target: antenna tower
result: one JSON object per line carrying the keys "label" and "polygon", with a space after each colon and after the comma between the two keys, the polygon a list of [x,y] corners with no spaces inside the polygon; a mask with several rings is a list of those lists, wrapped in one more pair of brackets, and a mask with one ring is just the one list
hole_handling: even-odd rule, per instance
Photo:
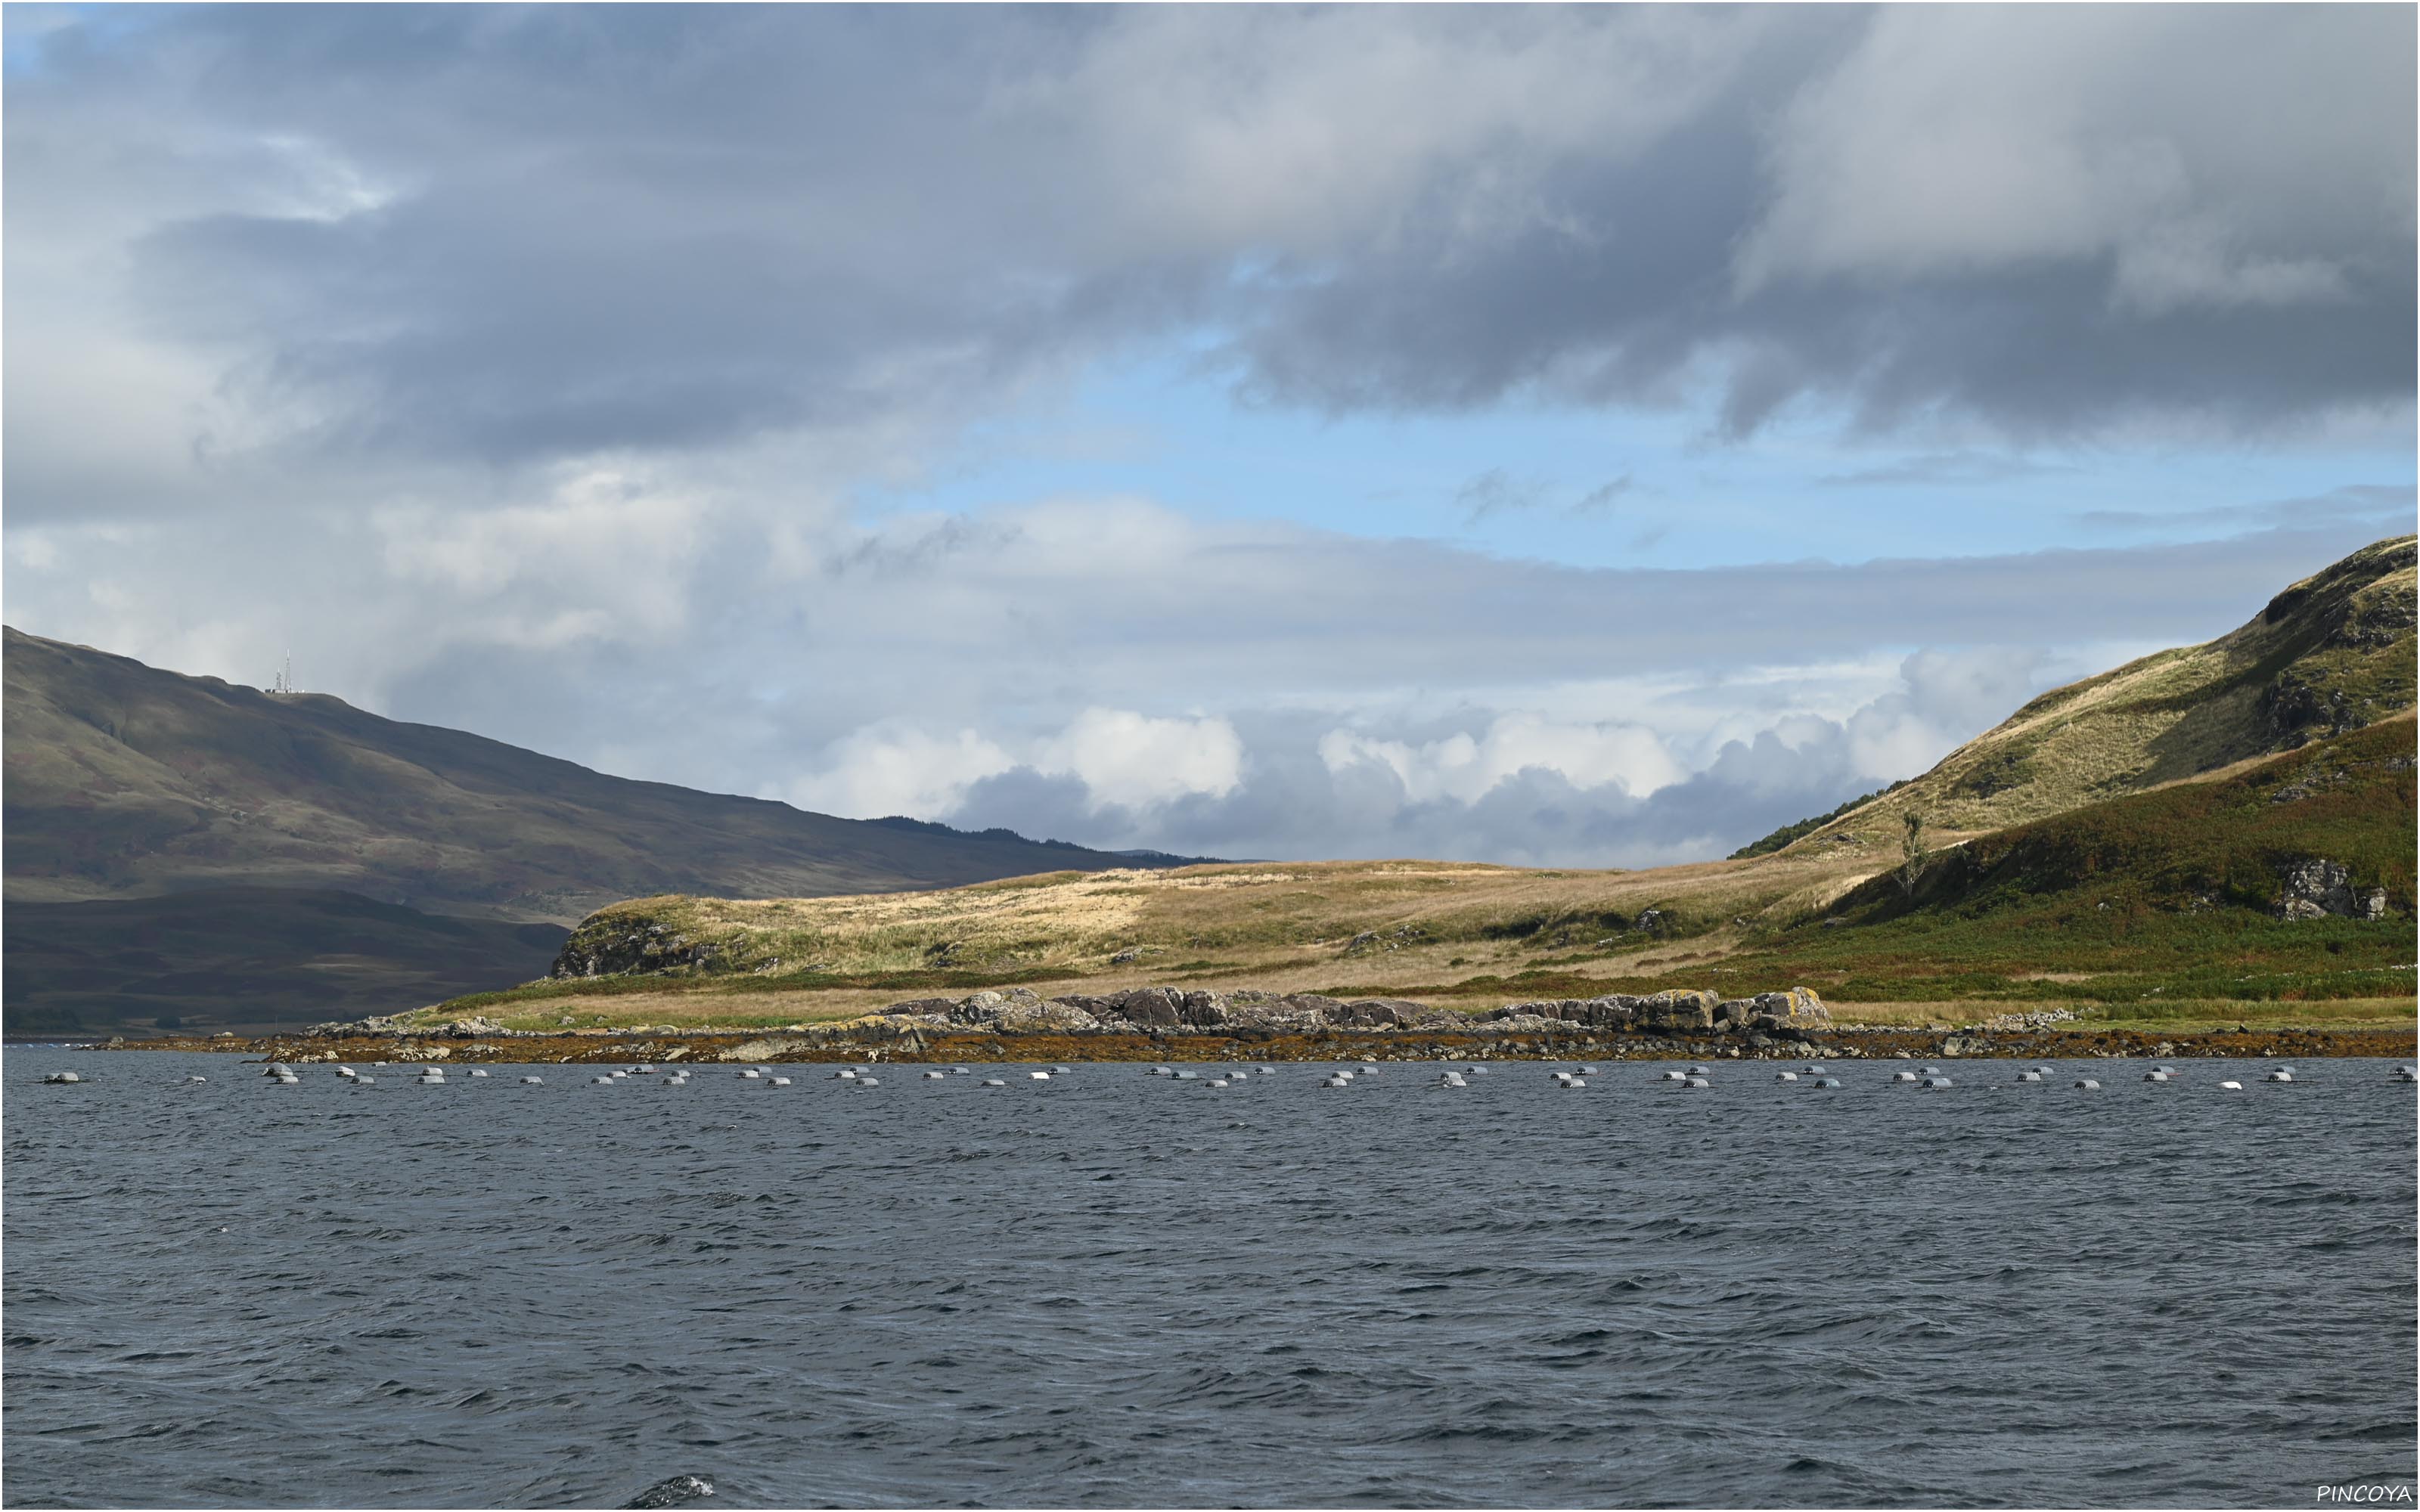
{"label": "antenna tower", "polygon": [[296,691],[291,683],[291,659],[290,655],[286,657],[282,666],[276,676],[272,693],[282,696],[290,695]]}

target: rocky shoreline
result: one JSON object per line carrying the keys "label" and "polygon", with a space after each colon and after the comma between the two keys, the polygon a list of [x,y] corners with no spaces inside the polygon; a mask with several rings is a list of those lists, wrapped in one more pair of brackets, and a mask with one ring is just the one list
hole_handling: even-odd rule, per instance
{"label": "rocky shoreline", "polygon": [[255,1039],[116,1041],[108,1048],[235,1051],[291,1061],[440,1061],[508,1063],[1135,1060],[1740,1059],[2037,1057],[2412,1057],[2412,1030],[2241,1029],[2165,1034],[2103,1030],[2036,1014],[1952,1030],[1839,1026],[1814,992],[1802,987],[1728,1001],[1702,990],[1517,1003],[1477,1016],[1395,998],[1345,1001],[1309,995],[1187,993],[1162,987],[1109,995],[1042,998],[1025,989],[906,1002],[857,1019],[765,1031],[688,1031],[661,1026],[607,1029],[514,1030],[477,1017],[430,1026],[378,1018]]}

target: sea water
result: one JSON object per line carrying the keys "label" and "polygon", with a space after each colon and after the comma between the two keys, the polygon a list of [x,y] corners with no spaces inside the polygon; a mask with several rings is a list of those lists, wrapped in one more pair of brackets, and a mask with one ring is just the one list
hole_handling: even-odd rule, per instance
{"label": "sea water", "polygon": [[2414,1481],[2414,1092],[2380,1061],[2298,1061],[2292,1086],[2262,1082],[2267,1063],[2192,1061],[2163,1086],[2128,1062],[2071,1062],[2040,1086],[2017,1084],[2018,1062],[1955,1062],[1943,1090],[1892,1082],[1893,1062],[1836,1062],[1839,1089],[1775,1082],[1773,1065],[1718,1065],[1703,1090],[1657,1082],[1662,1066],[1615,1061],[1569,1090],[1543,1064],[1501,1063],[1458,1090],[1411,1064],[1333,1089],[1303,1064],[1222,1089],[1119,1063],[1000,1088],[888,1067],[869,1088],[800,1066],[786,1088],[705,1065],[689,1085],[588,1083],[595,1067],[506,1068],[427,1088],[393,1065],[358,1088],[316,1065],[284,1087],[233,1056],[5,1052],[5,1498],[11,1505],[613,1505],[671,1474],[710,1477],[719,1505],[2312,1504],[2319,1486]]}

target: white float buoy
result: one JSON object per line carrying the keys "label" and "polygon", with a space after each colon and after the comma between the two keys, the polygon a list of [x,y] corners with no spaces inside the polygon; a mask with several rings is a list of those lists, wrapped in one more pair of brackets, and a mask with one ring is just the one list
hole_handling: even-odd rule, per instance
{"label": "white float buoy", "polygon": [[787,1087],[793,1084],[790,1077],[776,1076],[769,1079],[768,1086],[775,1087]]}
{"label": "white float buoy", "polygon": [[2037,1071],[2023,1071],[2018,1073],[2018,1082],[2023,1083],[2040,1084],[2043,1079],[2042,1074]]}
{"label": "white float buoy", "polygon": [[1071,1072],[1071,1068],[1064,1065],[1058,1065],[1051,1068],[1052,1072],[1059,1074],[1066,1074]]}
{"label": "white float buoy", "polygon": [[2420,1082],[2420,1068],[2409,1066],[2400,1066],[2396,1069],[2394,1075],[2397,1080],[2406,1083]]}
{"label": "white float buoy", "polygon": [[1688,1074],[1695,1076],[1704,1076],[1712,1074],[1709,1067],[1702,1065],[1692,1065],[1688,1071]]}
{"label": "white float buoy", "polygon": [[970,1068],[961,1065],[953,1067],[950,1074],[956,1075],[970,1075]]}
{"label": "white float buoy", "polygon": [[2086,1078],[2076,1080],[2073,1086],[2079,1089],[2100,1089],[2100,1083],[2096,1080]]}
{"label": "white float buoy", "polygon": [[868,1076],[856,1078],[854,1085],[866,1088],[877,1087],[881,1084],[877,1079]]}
{"label": "white float buoy", "polygon": [[2154,1070],[2144,1074],[2142,1080],[2150,1083],[2165,1083],[2171,1080],[2171,1076],[2169,1072],[2160,1070]]}
{"label": "white float buoy", "polygon": [[519,1078],[520,1085],[529,1086],[535,1086],[543,1085],[542,1078],[535,1075],[524,1075]]}
{"label": "white float buoy", "polygon": [[1900,1071],[1893,1073],[1893,1081],[1897,1083],[1916,1083],[1918,1079],[1916,1072],[1906,1071]]}
{"label": "white float buoy", "polygon": [[1228,1088],[1229,1082],[1223,1078],[1215,1078],[1206,1083],[1210,1088],[1224,1089]]}
{"label": "white float buoy", "polygon": [[1711,1083],[1708,1077],[1700,1075],[1690,1075],[1683,1084],[1687,1088],[1702,1089],[1711,1088]]}
{"label": "white float buoy", "polygon": [[1800,1080],[1797,1072],[1790,1071],[1783,1071],[1776,1073],[1776,1081],[1783,1083],[1794,1083]]}
{"label": "white float buoy", "polygon": [[1661,1072],[1658,1079],[1665,1082],[1680,1083],[1686,1081],[1686,1073],[1674,1070],[1667,1070]]}
{"label": "white float buoy", "polygon": [[599,1075],[592,1077],[591,1085],[613,1086],[617,1084],[611,1075]]}
{"label": "white float buoy", "polygon": [[2239,1090],[2242,1089],[2242,1085],[2240,1081],[2226,1080],[2217,1084],[2221,1089],[2226,1089]]}
{"label": "white float buoy", "polygon": [[993,1078],[983,1080],[982,1086],[988,1088],[1005,1088],[1007,1084],[1004,1079]]}
{"label": "white float buoy", "polygon": [[189,1084],[195,1083],[206,1083],[207,1079],[204,1075],[195,1074],[190,1075],[185,1079]]}
{"label": "white float buoy", "polygon": [[762,1072],[754,1067],[743,1069],[737,1072],[737,1079],[761,1079]]}
{"label": "white float buoy", "polygon": [[1028,1073],[1029,1079],[1038,1081],[1047,1081],[1051,1079],[1051,1072],[1045,1071],[1034,1071]]}
{"label": "white float buoy", "polygon": [[489,1072],[484,1069],[473,1069],[468,1073],[469,1077],[485,1079],[489,1077]]}
{"label": "white float buoy", "polygon": [[2292,1072],[2288,1069],[2281,1069],[2268,1073],[2265,1080],[2272,1083],[2291,1083],[2295,1080]]}
{"label": "white float buoy", "polygon": [[350,1079],[350,1083],[358,1088],[375,1086],[375,1078],[364,1075],[357,1075]]}
{"label": "white float buoy", "polygon": [[1923,1086],[1930,1089],[1939,1089],[1952,1088],[1954,1084],[1949,1077],[1939,1075],[1926,1077]]}
{"label": "white float buoy", "polygon": [[1584,1078],[1575,1076],[1567,1079],[1560,1084],[1565,1088],[1572,1089],[1586,1088],[1587,1083]]}
{"label": "white float buoy", "polygon": [[1268,1076],[1278,1074],[1275,1067],[1264,1065],[1258,1068],[1258,1075]]}
{"label": "white float buoy", "polygon": [[1824,1076],[1816,1078],[1811,1084],[1813,1087],[1826,1088],[1839,1088],[1843,1084],[1838,1077]]}
{"label": "white float buoy", "polygon": [[923,1073],[923,1079],[931,1080],[946,1080],[946,1073],[937,1071],[927,1071]]}
{"label": "white float buoy", "polygon": [[59,1071],[45,1074],[42,1078],[43,1083],[54,1085],[71,1085],[80,1084],[83,1080],[79,1073],[71,1071]]}
{"label": "white float buoy", "polygon": [[832,1079],[852,1080],[858,1076],[855,1069],[844,1068],[833,1073]]}
{"label": "white float buoy", "polygon": [[657,1069],[653,1064],[642,1064],[633,1068],[634,1073],[642,1075],[654,1074]]}

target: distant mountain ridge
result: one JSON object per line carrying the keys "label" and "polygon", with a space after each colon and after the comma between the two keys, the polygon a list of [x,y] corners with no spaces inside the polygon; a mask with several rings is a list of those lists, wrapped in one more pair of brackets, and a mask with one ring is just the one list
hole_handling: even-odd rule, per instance
{"label": "distant mountain ridge", "polygon": [[136,898],[225,887],[339,889],[434,913],[567,924],[617,899],[662,893],[815,895],[940,887],[1055,870],[1097,870],[1174,862],[908,820],[862,822],[803,811],[783,804],[621,779],[466,733],[386,719],[324,695],[283,695],[150,668],[131,658],[5,629],[6,894],[12,903]]}

